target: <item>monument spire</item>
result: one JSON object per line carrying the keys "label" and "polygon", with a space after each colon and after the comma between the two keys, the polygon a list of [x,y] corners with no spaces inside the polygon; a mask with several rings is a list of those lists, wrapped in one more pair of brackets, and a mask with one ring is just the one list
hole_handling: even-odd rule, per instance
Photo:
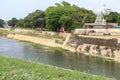
{"label": "monument spire", "polygon": [[104,14],[106,13],[105,9],[105,5],[103,5],[103,7],[99,9],[99,13],[98,11],[96,19],[95,22],[95,24],[99,24],[106,25],[106,20],[104,18]]}

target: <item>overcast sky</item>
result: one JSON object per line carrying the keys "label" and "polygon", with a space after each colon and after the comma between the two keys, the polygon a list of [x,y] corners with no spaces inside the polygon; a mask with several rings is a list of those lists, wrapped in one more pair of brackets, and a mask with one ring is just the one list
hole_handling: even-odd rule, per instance
{"label": "overcast sky", "polygon": [[[18,19],[23,18],[29,14],[27,13],[30,13],[38,9],[45,11],[47,7],[48,8],[49,6],[53,6],[56,4],[54,3],[59,3],[63,1],[63,0],[0,0],[0,18],[6,20],[8,20],[14,17],[16,17]],[[120,0],[64,0],[65,1],[69,2],[70,4],[74,4],[80,7],[83,7],[87,9],[94,10],[92,11],[97,12],[98,9],[104,5],[106,5],[106,8],[111,9],[113,10],[111,11],[116,11],[120,13],[120,8],[119,3],[120,5]]]}

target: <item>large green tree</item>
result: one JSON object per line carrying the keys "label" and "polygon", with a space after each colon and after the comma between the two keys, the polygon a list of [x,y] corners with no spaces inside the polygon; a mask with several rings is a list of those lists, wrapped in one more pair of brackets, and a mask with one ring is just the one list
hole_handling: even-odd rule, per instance
{"label": "large green tree", "polygon": [[7,21],[8,25],[12,27],[16,27],[18,23],[18,19],[14,18],[10,19],[12,20]]}
{"label": "large green tree", "polygon": [[24,19],[20,18],[22,19],[19,19],[18,24],[19,27],[24,27]]}
{"label": "large green tree", "polygon": [[3,26],[5,23],[3,19],[0,19],[0,27],[5,27]]}
{"label": "large green tree", "polygon": [[115,23],[119,23],[117,24],[120,25],[120,13],[116,12],[110,12],[109,14],[105,15],[105,18],[107,22]]}
{"label": "large green tree", "polygon": [[55,6],[51,6],[47,8],[45,12],[41,11],[42,10],[37,10],[31,13],[30,13],[24,18],[17,21],[14,18],[8,21],[8,24],[12,26],[14,26],[14,24],[16,24],[21,27],[28,28],[39,28],[43,29],[44,25],[47,30],[56,31],[60,31],[61,26],[64,27],[65,30],[70,32],[70,31],[75,29],[76,28],[82,28],[84,24],[84,23],[89,22],[94,22],[96,15],[90,10],[86,10],[88,9],[81,8],[75,5],[71,5],[71,4],[65,1],[64,1],[60,3],[56,3]]}
{"label": "large green tree", "polygon": [[44,12],[40,10],[36,10],[36,11],[28,14],[28,16],[27,16],[23,19],[19,20],[19,25],[20,23],[21,27],[32,28],[43,28],[44,24],[45,24],[44,21]]}
{"label": "large green tree", "polygon": [[119,14],[120,13],[114,12],[110,12],[109,14],[105,15],[106,21],[109,22],[113,22],[117,23],[118,22]]}
{"label": "large green tree", "polygon": [[70,31],[75,29],[76,28],[81,28],[85,22],[94,22],[96,16],[92,11],[84,9],[85,8],[79,8],[78,6],[69,4],[69,3],[64,1],[61,3],[56,3],[56,5],[54,6],[52,6],[48,8],[47,9],[45,12],[46,28],[49,30],[55,31],[59,31],[62,24],[62,26],[65,26],[63,27],[67,30],[65,31]]}

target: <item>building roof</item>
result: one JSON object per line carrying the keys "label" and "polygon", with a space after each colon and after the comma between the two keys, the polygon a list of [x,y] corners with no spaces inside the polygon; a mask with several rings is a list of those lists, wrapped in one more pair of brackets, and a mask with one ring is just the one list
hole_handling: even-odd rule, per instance
{"label": "building roof", "polygon": [[107,25],[101,24],[91,23],[86,23],[83,25],[88,26],[109,26]]}

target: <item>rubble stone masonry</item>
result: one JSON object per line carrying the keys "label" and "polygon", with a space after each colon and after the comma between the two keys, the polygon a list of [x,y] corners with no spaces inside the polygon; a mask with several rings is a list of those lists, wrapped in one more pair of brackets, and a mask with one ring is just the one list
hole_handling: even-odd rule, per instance
{"label": "rubble stone masonry", "polygon": [[95,37],[79,35],[72,34],[70,38],[66,44],[66,46],[68,46],[72,48],[70,49],[75,49],[75,51],[85,54],[89,55],[100,56],[113,59],[116,61],[120,62],[120,43],[118,42],[118,38],[107,38],[107,39],[103,37],[101,38],[100,36],[99,38],[94,36]]}

